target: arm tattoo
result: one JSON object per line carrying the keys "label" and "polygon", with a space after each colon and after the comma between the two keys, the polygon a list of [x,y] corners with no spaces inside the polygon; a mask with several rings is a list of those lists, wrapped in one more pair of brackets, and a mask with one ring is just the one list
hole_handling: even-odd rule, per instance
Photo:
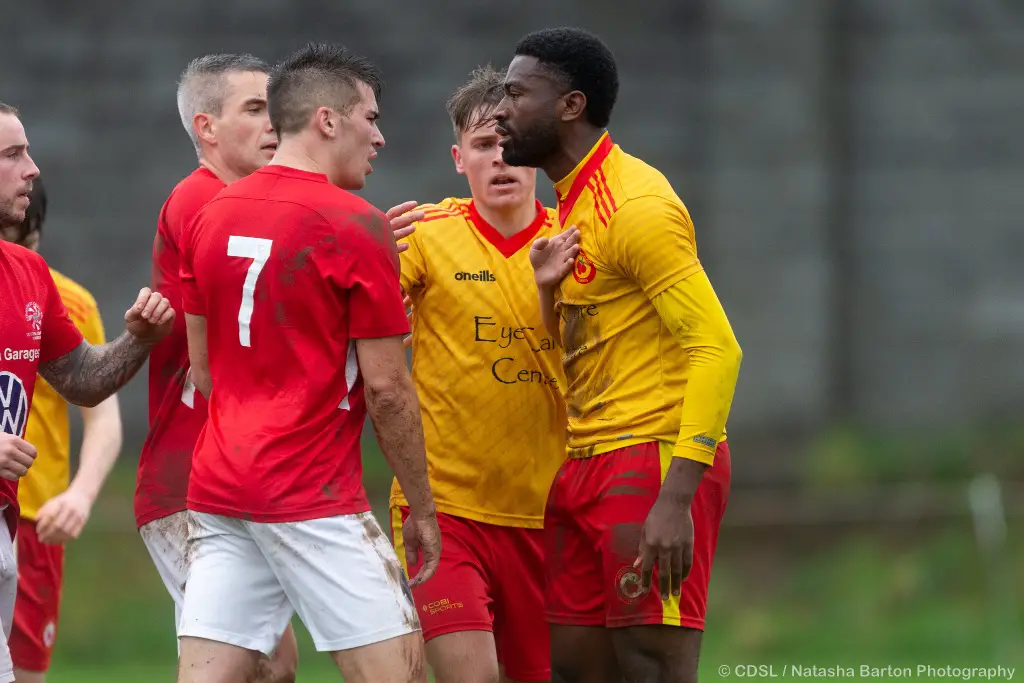
{"label": "arm tattoo", "polygon": [[63,397],[71,403],[81,406],[93,407],[117,391],[129,381],[143,365],[152,347],[137,342],[133,336],[126,332],[115,340],[103,346],[92,346],[85,341],[66,355],[39,366],[39,374]]}

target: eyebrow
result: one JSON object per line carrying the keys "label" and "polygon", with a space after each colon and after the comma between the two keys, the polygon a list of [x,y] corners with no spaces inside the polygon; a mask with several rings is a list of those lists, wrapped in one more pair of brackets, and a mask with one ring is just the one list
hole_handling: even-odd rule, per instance
{"label": "eyebrow", "polygon": [[13,144],[15,145],[10,145],[3,149],[1,153],[7,153],[12,151],[16,151],[27,150],[30,146],[27,144]]}
{"label": "eyebrow", "polygon": [[243,106],[247,106],[255,104],[266,104],[267,100],[265,97],[251,97],[244,101]]}

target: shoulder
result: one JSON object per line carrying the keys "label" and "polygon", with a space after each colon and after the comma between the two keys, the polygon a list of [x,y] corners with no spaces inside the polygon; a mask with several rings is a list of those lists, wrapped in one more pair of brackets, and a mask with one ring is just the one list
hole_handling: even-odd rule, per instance
{"label": "shoulder", "polygon": [[415,210],[424,212],[425,217],[416,223],[417,227],[431,223],[463,222],[467,221],[470,214],[470,206],[472,199],[448,197],[436,203],[429,203],[418,206]]}
{"label": "shoulder", "polygon": [[668,180],[662,172],[638,158],[628,154],[617,147],[610,156],[608,167],[605,171],[605,179],[608,187],[618,206],[622,208],[631,203],[634,210],[642,206],[673,205],[684,208],[683,203]]}
{"label": "shoulder", "polygon": [[172,191],[164,205],[162,213],[166,221],[183,226],[188,224],[200,209],[218,195],[226,186],[223,182],[206,169],[200,168],[179,182]]}
{"label": "shoulder", "polygon": [[37,253],[21,246],[0,239],[0,250],[13,265],[42,274],[49,275],[49,269],[43,257]]}

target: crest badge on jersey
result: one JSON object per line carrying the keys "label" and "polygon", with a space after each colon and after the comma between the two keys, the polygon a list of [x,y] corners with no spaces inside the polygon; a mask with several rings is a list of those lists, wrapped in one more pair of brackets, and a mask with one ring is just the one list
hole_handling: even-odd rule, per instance
{"label": "crest badge on jersey", "polygon": [[592,261],[586,255],[582,249],[579,250],[573,269],[573,276],[576,281],[581,284],[586,284],[592,281],[596,275],[596,269]]}
{"label": "crest badge on jersey", "polygon": [[30,338],[38,341],[41,337],[41,332],[43,317],[43,311],[39,304],[33,301],[26,304],[25,313],[25,320],[29,323],[31,330],[27,333]]}
{"label": "crest badge on jersey", "polygon": [[28,402],[27,393],[23,384],[18,376],[8,371],[0,371],[0,431],[20,437],[24,436],[24,431],[28,415]]}
{"label": "crest badge on jersey", "polygon": [[644,598],[645,594],[642,587],[640,574],[630,566],[620,568],[615,577],[616,590],[618,597],[624,602],[628,604],[632,604],[637,602]]}

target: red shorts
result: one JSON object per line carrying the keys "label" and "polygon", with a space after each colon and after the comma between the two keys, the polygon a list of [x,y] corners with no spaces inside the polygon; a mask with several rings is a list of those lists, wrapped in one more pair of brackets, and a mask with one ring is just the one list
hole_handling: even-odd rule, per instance
{"label": "red shorts", "polygon": [[[425,583],[411,588],[426,640],[452,632],[482,630],[494,632],[498,661],[503,665],[508,678],[520,681],[547,681],[550,677],[550,648],[547,624],[544,619],[542,582],[544,574],[542,530],[499,526],[439,513],[438,522],[442,537],[443,549],[437,573]],[[401,526],[409,513],[408,507],[393,507],[391,511],[392,538],[399,558],[405,566],[406,558]],[[411,578],[419,569],[421,562],[405,568]]]}
{"label": "red shorts", "polygon": [[9,644],[14,667],[28,671],[43,672],[48,670],[55,641],[62,581],[64,550],[62,545],[43,544],[38,540],[35,521],[21,518],[16,540],[18,584],[13,623]]}
{"label": "red shorts", "polygon": [[727,504],[731,474],[730,452],[726,442],[719,444],[713,465],[704,475],[691,506],[694,531],[693,568],[681,588],[681,596],[660,600],[656,567],[650,593],[641,593],[639,571],[632,567],[637,558],[642,527],[658,495],[664,475],[672,459],[673,445],[647,442],[587,458],[567,460],[557,474],[550,493],[545,518],[545,551],[547,559],[546,611],[549,622],[559,624],[617,627],[646,624],[669,624],[704,630],[710,573],[720,525]]}

